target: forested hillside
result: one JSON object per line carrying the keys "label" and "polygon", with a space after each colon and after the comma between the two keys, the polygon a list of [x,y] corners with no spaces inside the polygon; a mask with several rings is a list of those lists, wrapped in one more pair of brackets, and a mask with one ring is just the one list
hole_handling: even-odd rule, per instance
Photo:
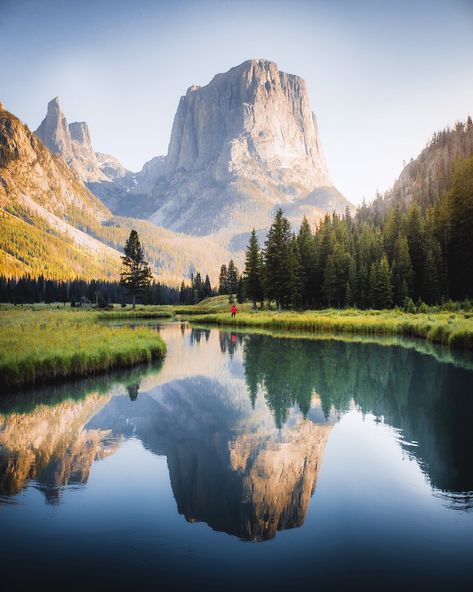
{"label": "forested hillside", "polygon": [[120,271],[122,248],[132,228],[136,229],[142,238],[143,248],[155,275],[165,282],[177,285],[198,269],[207,270],[216,276],[218,260],[227,257],[227,251],[213,240],[178,234],[158,227],[146,221],[114,216],[84,185],[82,181],[63,159],[50,152],[23,123],[0,105],[0,272],[4,277],[41,276],[50,279],[117,279]]}
{"label": "forested hillside", "polygon": [[248,246],[245,273],[246,295],[256,302],[267,298],[284,307],[357,306],[363,308],[388,308],[395,305],[411,308],[421,303],[438,304],[450,299],[459,300],[473,297],[473,126],[469,117],[466,124],[457,124],[455,128],[438,133],[420,156],[406,167],[392,190],[369,206],[363,205],[353,219],[349,210],[343,215],[328,215],[313,230],[307,220],[303,221],[297,236],[292,234],[288,219],[279,211],[261,249],[254,234]]}

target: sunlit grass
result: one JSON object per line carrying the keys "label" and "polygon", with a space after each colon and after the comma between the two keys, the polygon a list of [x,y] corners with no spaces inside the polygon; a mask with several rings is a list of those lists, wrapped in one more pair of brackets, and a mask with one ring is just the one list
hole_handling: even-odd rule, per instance
{"label": "sunlit grass", "polygon": [[20,310],[11,308],[0,310],[0,384],[14,386],[44,382],[49,380],[93,375],[110,369],[127,367],[161,358],[165,355],[165,344],[154,329],[146,327],[137,328],[112,326],[99,322],[96,312],[70,309],[36,310]]}
{"label": "sunlit grass", "polygon": [[470,313],[454,312],[417,313],[411,314],[396,310],[371,311],[327,309],[319,311],[293,312],[283,312],[260,310],[239,312],[234,320],[228,312],[192,315],[192,321],[200,323],[246,327],[257,327],[284,330],[299,330],[313,332],[344,333],[382,335],[398,335],[425,339],[431,342],[463,349],[473,349],[473,319]]}

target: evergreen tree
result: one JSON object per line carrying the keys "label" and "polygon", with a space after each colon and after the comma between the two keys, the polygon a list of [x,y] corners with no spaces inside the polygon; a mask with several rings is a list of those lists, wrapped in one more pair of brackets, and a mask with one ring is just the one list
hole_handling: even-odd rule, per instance
{"label": "evergreen tree", "polygon": [[305,215],[301,224],[297,240],[298,242],[298,251],[300,256],[300,260],[302,268],[302,301],[305,306],[309,306],[314,303],[316,296],[316,267],[317,263],[316,259],[315,242],[307,219]]}
{"label": "evergreen tree", "polygon": [[384,309],[392,307],[392,295],[391,274],[388,261],[386,256],[384,256],[379,262],[372,264],[370,272],[370,288],[371,302],[373,307],[379,309]]}
{"label": "evergreen tree", "polygon": [[136,296],[142,294],[150,286],[152,279],[152,273],[149,265],[145,260],[143,250],[141,246],[137,232],[132,230],[124,248],[124,255],[122,258],[124,269],[121,274],[121,283],[132,296],[133,309],[136,303]]}
{"label": "evergreen tree", "polygon": [[238,280],[237,293],[237,302],[241,305],[244,301],[244,283],[243,278],[241,275]]}
{"label": "evergreen tree", "polygon": [[289,246],[289,258],[288,262],[289,266],[289,300],[292,308],[302,308],[303,292],[304,285],[303,268],[297,239],[294,234]]}
{"label": "evergreen tree", "polygon": [[184,281],[181,282],[181,283],[179,295],[179,303],[181,304],[185,304],[186,302],[186,287]]}
{"label": "evergreen tree", "polygon": [[265,280],[266,292],[270,301],[274,300],[279,308],[283,307],[288,301],[290,297],[291,289],[289,265],[289,246],[292,238],[289,221],[284,217],[282,209],[278,209],[277,213],[268,233],[265,245]]}
{"label": "evergreen tree", "polygon": [[218,291],[219,295],[225,295],[229,293],[228,284],[228,275],[227,266],[223,263],[220,270],[219,279],[219,286]]}
{"label": "evergreen tree", "polygon": [[253,304],[253,308],[256,308],[256,302],[261,302],[264,298],[262,274],[263,272],[261,264],[261,255],[255,230],[253,228],[246,252],[244,276],[244,292],[247,298],[251,300]]}
{"label": "evergreen tree", "polygon": [[207,298],[212,296],[213,292],[209,276],[206,274],[204,285],[204,297]]}
{"label": "evergreen tree", "polygon": [[238,270],[235,265],[233,259],[231,259],[228,265],[227,272],[227,279],[228,293],[231,295],[236,294],[238,287],[239,274]]}
{"label": "evergreen tree", "polygon": [[440,296],[438,268],[436,255],[437,251],[434,247],[428,250],[427,248],[423,273],[423,280],[421,288],[421,295],[424,302],[428,304],[433,304],[439,301]]}
{"label": "evergreen tree", "polygon": [[420,209],[417,204],[413,204],[408,211],[406,221],[406,235],[408,243],[409,251],[413,272],[413,297],[415,300],[420,297],[423,277],[423,269],[425,259],[423,241],[423,234]]}
{"label": "evergreen tree", "polygon": [[393,291],[393,299],[395,304],[399,306],[403,306],[406,298],[410,295],[412,287],[413,273],[407,240],[404,236],[400,235],[396,240],[393,253],[393,261],[391,271],[391,279]]}
{"label": "evergreen tree", "polygon": [[204,290],[204,286],[202,281],[200,272],[197,272],[195,276],[192,278],[193,300],[195,302],[199,302],[205,298]]}
{"label": "evergreen tree", "polygon": [[448,263],[451,295],[455,298],[462,299],[473,296],[473,157],[457,164],[454,174],[452,186],[447,196],[449,234],[448,249]]}

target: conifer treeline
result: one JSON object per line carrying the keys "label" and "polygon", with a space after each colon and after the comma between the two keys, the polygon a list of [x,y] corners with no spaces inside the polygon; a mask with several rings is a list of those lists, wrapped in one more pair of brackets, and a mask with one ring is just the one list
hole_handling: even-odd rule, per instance
{"label": "conifer treeline", "polygon": [[[59,302],[66,303],[70,302],[78,305],[89,302],[101,306],[105,306],[109,303],[130,303],[131,297],[119,282],[113,282],[77,279],[69,281],[46,279],[42,276],[35,278],[24,276],[20,278],[6,278],[0,275],[0,302],[6,303],[23,304],[43,302],[48,303]],[[140,299],[141,303],[158,305],[163,304],[177,304],[179,300],[179,289],[153,282]]]}
{"label": "conifer treeline", "polygon": [[273,301],[280,307],[307,308],[335,307],[384,308],[410,305],[411,301],[438,304],[449,299],[461,300],[473,297],[473,157],[457,163],[450,188],[435,204],[422,210],[415,201],[404,208],[397,202],[381,216],[369,207],[363,206],[354,219],[347,208],[345,215],[326,215],[313,231],[305,217],[297,235],[292,233],[289,221],[279,209],[269,231],[263,249],[258,243],[256,232],[252,232],[246,254],[245,270],[243,275],[245,296],[255,303],[266,300]]}
{"label": "conifer treeline", "polygon": [[179,294],[179,303],[188,305],[197,303],[206,298],[215,295],[208,274],[203,282],[200,271],[195,274],[191,273],[190,285],[186,285],[183,280],[181,284]]}

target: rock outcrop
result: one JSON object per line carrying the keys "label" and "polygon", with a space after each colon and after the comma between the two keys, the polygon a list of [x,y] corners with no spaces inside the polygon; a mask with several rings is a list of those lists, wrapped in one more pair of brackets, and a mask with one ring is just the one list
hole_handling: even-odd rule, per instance
{"label": "rock outcrop", "polygon": [[[125,238],[132,228],[137,229],[145,247],[145,254],[155,273],[165,283],[178,284],[197,270],[210,274],[212,281],[216,281],[219,262],[230,259],[230,254],[211,239],[177,234],[146,221],[113,216],[111,211],[85,185],[77,169],[67,164],[63,156],[55,154],[15,116],[2,108],[0,112],[0,216],[2,220],[2,232],[0,236],[0,271],[6,276],[19,276],[24,274],[60,278],[118,278],[121,266],[120,256]],[[67,151],[73,146],[77,156],[79,146],[85,161],[92,153],[87,126],[83,124],[67,124],[54,103],[49,110],[48,125],[44,124],[43,132],[56,147]],[[101,160],[102,166],[117,169],[113,174],[120,175],[119,167],[104,156]],[[155,167],[156,163],[151,161],[149,168]],[[130,177],[128,172],[122,179]]]}
{"label": "rock outcrop", "polygon": [[299,77],[279,71],[275,63],[264,60],[250,60],[222,74],[218,74],[204,87],[192,86],[181,99],[175,117],[163,174],[157,179],[152,192],[156,209],[147,213],[152,221],[169,228],[195,234],[226,231],[232,234],[248,231],[254,226],[269,227],[276,206],[282,206],[295,223],[299,223],[304,214],[317,218],[327,211],[344,211],[349,203],[332,185],[321,147],[315,115],[311,111],[305,82]]}
{"label": "rock outcrop", "polygon": [[[83,230],[101,227],[102,222],[111,217],[111,212],[86,188],[78,175],[66,163],[64,159],[52,153],[43,144],[23,123],[8,111],[2,110],[0,114],[0,209],[2,216],[2,234],[0,244],[0,268],[5,275],[38,274],[43,273],[66,277],[109,277],[118,273],[120,268],[120,253]],[[67,145],[67,138],[56,136],[57,143]]]}
{"label": "rock outcrop", "polygon": [[35,133],[45,146],[54,153],[63,157],[69,166],[75,170],[84,182],[92,182],[109,181],[124,176],[128,171],[113,157],[101,154],[97,155],[94,151],[91,140],[88,126],[86,122],[74,122],[69,124],[60,107],[59,98],[55,97],[48,104],[46,116],[37,129]]}

